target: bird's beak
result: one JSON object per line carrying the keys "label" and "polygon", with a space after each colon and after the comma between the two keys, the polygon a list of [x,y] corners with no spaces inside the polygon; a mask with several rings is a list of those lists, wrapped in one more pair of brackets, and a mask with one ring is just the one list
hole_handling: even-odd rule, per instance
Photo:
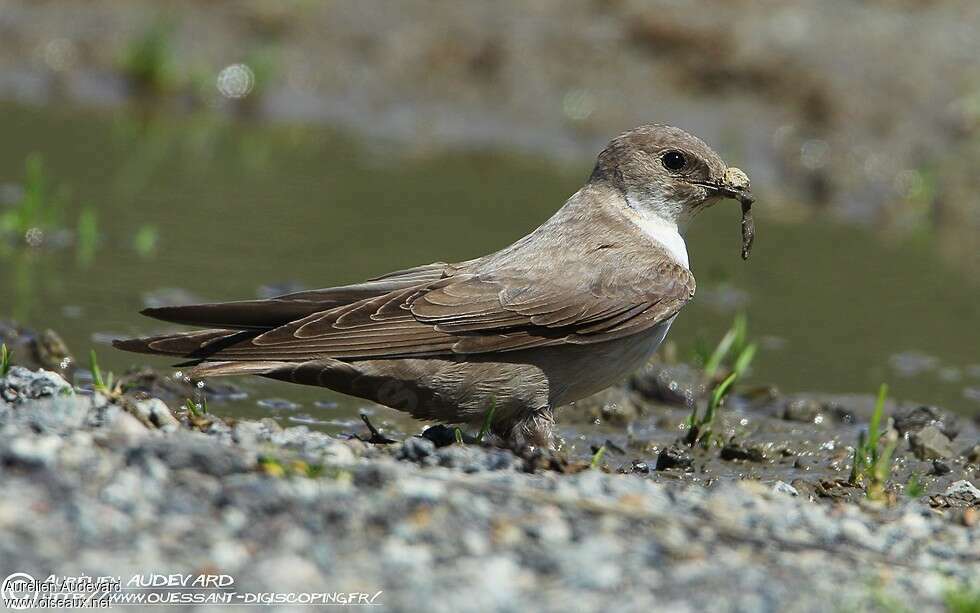
{"label": "bird's beak", "polygon": [[720,195],[737,200],[744,206],[751,206],[754,201],[754,197],[750,190],[750,181],[746,174],[741,170],[735,167],[731,167],[726,170],[722,181],[702,182],[696,183]]}

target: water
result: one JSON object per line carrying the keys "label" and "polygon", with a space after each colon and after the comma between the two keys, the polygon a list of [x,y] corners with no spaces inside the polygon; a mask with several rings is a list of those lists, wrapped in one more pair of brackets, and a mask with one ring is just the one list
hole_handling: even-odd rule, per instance
{"label": "water", "polygon": [[[164,368],[169,360],[124,354],[104,344],[112,336],[152,333],[169,328],[136,314],[149,300],[228,300],[254,297],[262,291],[336,285],[435,260],[460,261],[503,247],[547,218],[587,177],[590,163],[562,168],[539,160],[496,153],[453,154],[361,144],[328,131],[306,126],[261,126],[218,119],[212,116],[141,117],[121,112],[110,114],[70,113],[0,106],[0,183],[12,194],[23,181],[25,158],[34,151],[43,156],[47,181],[66,188],[65,225],[73,230],[83,207],[96,211],[98,243],[90,257],[73,247],[31,250],[21,247],[0,253],[0,317],[59,331],[77,357],[96,347],[103,367],[120,371],[140,362]],[[963,413],[980,413],[977,340],[980,327],[980,285],[975,277],[946,264],[930,240],[894,243],[865,230],[814,218],[803,223],[780,222],[767,215],[765,193],[757,203],[758,239],[750,261],[739,260],[739,205],[720,205],[699,218],[688,238],[699,294],[674,324],[670,336],[681,358],[692,357],[698,344],[718,339],[739,309],[748,313],[751,333],[762,342],[751,379],[788,391],[872,392],[886,380],[897,398],[933,403]],[[318,389],[244,378],[249,399],[210,406],[214,412],[243,416],[273,415],[335,429],[352,422],[363,402]],[[376,417],[413,427],[390,411]]]}

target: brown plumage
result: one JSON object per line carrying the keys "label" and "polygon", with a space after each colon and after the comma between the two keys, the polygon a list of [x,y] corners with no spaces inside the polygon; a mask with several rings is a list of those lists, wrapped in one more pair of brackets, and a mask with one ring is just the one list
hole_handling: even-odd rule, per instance
{"label": "brown plumage", "polygon": [[[720,195],[737,195],[724,181],[726,166],[703,142],[673,127],[645,126],[617,137],[600,156],[589,182],[541,227],[508,247],[487,256],[455,264],[437,263],[396,272],[360,284],[296,293],[271,299],[147,309],[143,313],[162,320],[217,329],[115,342],[117,347],[131,351],[177,356],[194,362],[193,377],[249,374],[326,387],[379,402],[424,418],[456,423],[478,422],[494,406],[493,432],[514,441],[550,445],[553,408],[604,388],[650,358],[676,314],[693,295],[695,284],[677,227]],[[747,197],[747,185],[738,187],[738,196]],[[686,161],[684,168],[677,167],[677,152]]]}

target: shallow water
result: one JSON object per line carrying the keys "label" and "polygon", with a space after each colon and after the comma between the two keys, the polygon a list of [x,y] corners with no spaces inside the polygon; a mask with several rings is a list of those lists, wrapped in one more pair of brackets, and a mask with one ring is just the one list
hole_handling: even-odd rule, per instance
{"label": "shallow water", "polygon": [[[104,369],[123,370],[139,362],[164,367],[169,360],[120,353],[104,344],[109,337],[167,330],[166,326],[136,314],[150,300],[225,300],[255,297],[263,285],[290,289],[335,285],[434,260],[454,261],[474,257],[506,245],[546,219],[589,173],[589,163],[563,168],[534,159],[491,153],[452,154],[359,144],[331,132],[305,126],[265,127],[202,116],[149,118],[126,114],[69,114],[0,107],[0,181],[9,200],[23,181],[25,157],[36,151],[44,157],[47,181],[70,190],[63,216],[71,230],[83,206],[97,211],[99,242],[89,260],[75,247],[29,249],[23,246],[0,252],[0,318],[14,317],[25,325],[57,329],[78,357],[96,347]],[[894,398],[932,403],[963,413],[980,413],[979,282],[964,272],[945,267],[931,240],[891,243],[866,230],[819,220],[788,224],[767,216],[765,194],[759,194],[757,242],[749,262],[739,260],[739,206],[720,206],[703,215],[687,237],[699,293],[673,326],[670,336],[682,360],[694,355],[696,346],[718,339],[739,309],[748,313],[751,334],[762,343],[751,374],[754,383],[776,384],[782,391],[873,392],[881,381],[889,381]],[[363,403],[323,390],[243,379],[250,398],[211,407],[218,413],[245,416],[272,415],[334,429],[350,427]],[[142,227],[144,236],[157,235],[156,249],[138,249],[133,242]],[[261,402],[279,398],[297,404]]]}

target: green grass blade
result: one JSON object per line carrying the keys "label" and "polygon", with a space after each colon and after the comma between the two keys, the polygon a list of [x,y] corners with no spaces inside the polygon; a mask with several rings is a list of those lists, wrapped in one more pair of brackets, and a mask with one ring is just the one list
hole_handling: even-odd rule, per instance
{"label": "green grass blade", "polygon": [[721,403],[721,401],[731,388],[737,378],[737,374],[733,372],[718,385],[713,390],[708,406],[704,421],[709,424],[713,421],[715,411]]}
{"label": "green grass blade", "polygon": [[109,390],[103,378],[102,373],[97,360],[97,356],[95,351],[93,348],[90,352],[90,368],[93,380],[93,390],[105,393]]}
{"label": "green grass blade", "polygon": [[734,329],[730,329],[722,338],[709,358],[705,363],[704,370],[705,375],[708,379],[712,379],[717,372],[722,362],[730,351],[735,341],[735,333]]}
{"label": "green grass blade", "polygon": [[603,444],[597,449],[592,458],[590,462],[590,468],[595,469],[599,467],[603,457],[606,451],[606,446]]}
{"label": "green grass blade", "polygon": [[10,369],[12,352],[8,350],[8,349],[5,343],[0,345],[0,376],[6,376]]}
{"label": "green grass blade", "polygon": [[739,354],[733,366],[733,372],[738,378],[742,378],[754,359],[755,354],[757,350],[757,345],[754,343],[749,343]]}
{"label": "green grass blade", "polygon": [[482,443],[485,436],[489,432],[496,409],[495,399],[491,399],[491,406],[484,416],[484,420],[477,436],[477,442]]}
{"label": "green grass blade", "polygon": [[880,437],[880,426],[885,402],[887,395],[888,388],[887,384],[882,383],[880,387],[873,413],[870,420],[868,432],[868,443],[872,458],[872,464],[876,463],[878,459],[878,441]]}

